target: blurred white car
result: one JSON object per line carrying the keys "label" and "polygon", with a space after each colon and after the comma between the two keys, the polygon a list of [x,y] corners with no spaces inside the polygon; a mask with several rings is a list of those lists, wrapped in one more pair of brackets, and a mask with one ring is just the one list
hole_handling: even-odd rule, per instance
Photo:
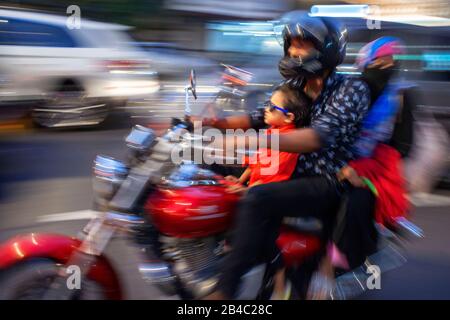
{"label": "blurred white car", "polygon": [[33,120],[40,125],[47,127],[75,125],[92,125],[102,122],[106,117],[112,105],[118,102],[122,103],[129,99],[152,94],[159,90],[157,74],[149,68],[149,62],[144,52],[130,44],[131,40],[126,31],[130,27],[90,21],[81,19],[81,29],[69,29],[66,25],[67,17],[40,13],[14,10],[0,10],[0,105],[7,105],[13,103],[20,105],[31,102],[38,106],[32,109]]}

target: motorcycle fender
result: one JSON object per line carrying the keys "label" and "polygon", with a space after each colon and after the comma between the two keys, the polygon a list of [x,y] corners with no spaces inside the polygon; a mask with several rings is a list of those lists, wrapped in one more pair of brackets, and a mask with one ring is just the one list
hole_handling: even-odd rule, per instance
{"label": "motorcycle fender", "polygon": [[[8,240],[4,243],[0,245],[0,271],[8,268],[22,261],[34,258],[45,258],[53,260],[58,263],[66,264],[74,251],[80,246],[81,242],[79,239],[73,238],[67,236],[54,234],[38,234],[32,233],[25,235],[20,235]],[[88,274],[88,277],[101,285],[105,290],[106,296],[110,299],[122,299],[122,293],[118,278],[111,264],[105,256],[99,256],[92,266]]]}

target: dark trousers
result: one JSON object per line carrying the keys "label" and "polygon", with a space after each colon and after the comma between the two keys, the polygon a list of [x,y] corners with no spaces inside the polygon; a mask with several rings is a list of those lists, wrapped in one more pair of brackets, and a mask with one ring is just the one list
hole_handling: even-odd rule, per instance
{"label": "dark trousers", "polygon": [[337,217],[336,228],[332,238],[341,252],[345,254],[350,267],[352,269],[360,265],[365,261],[366,257],[376,252],[378,236],[374,223],[374,214],[376,198],[370,190],[366,188],[351,188],[343,198],[341,209]]}
{"label": "dark trousers", "polygon": [[323,225],[323,239],[331,239],[331,233],[340,200],[340,191],[337,185],[324,177],[303,177],[288,181],[261,185],[252,187],[240,204],[235,221],[234,231],[232,237],[233,250],[225,257],[219,282],[218,289],[229,297],[234,297],[240,283],[240,279],[248,270],[273,252],[274,244],[278,236],[283,217],[289,216],[294,217],[301,217],[312,216],[320,219]]}

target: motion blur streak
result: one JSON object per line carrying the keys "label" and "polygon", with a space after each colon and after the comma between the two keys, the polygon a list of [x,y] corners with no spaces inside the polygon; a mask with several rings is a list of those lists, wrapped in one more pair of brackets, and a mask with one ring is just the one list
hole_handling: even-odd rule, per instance
{"label": "motion blur streak", "polygon": [[17,254],[20,258],[23,258],[25,256],[21,251],[19,247],[19,245],[16,241],[16,243],[14,243],[14,248]]}
{"label": "motion blur streak", "polygon": [[[30,243],[40,246],[38,232],[77,235],[88,220],[97,217],[100,208],[94,205],[92,164],[97,154],[106,154],[118,159],[127,159],[129,151],[123,141],[134,124],[153,128],[156,134],[165,134],[173,117],[183,117],[186,90],[190,70],[194,69],[197,76],[197,99],[188,97],[193,117],[217,118],[253,112],[267,100],[273,87],[282,80],[277,67],[283,52],[273,26],[286,11],[299,9],[316,16],[335,17],[348,27],[349,42],[345,60],[338,68],[339,73],[357,77],[361,74],[354,64],[360,49],[367,43],[382,36],[397,36],[403,41],[405,53],[394,56],[399,71],[396,81],[416,85],[419,89],[414,136],[416,140],[404,169],[408,180],[409,198],[415,207],[412,216],[413,221],[422,228],[426,236],[419,241],[406,244],[409,259],[405,265],[382,276],[382,290],[368,290],[360,296],[365,299],[450,299],[450,232],[450,146],[450,7],[447,0],[354,0],[338,1],[244,0],[166,0],[144,1],[98,1],[76,0],[81,12],[81,29],[68,29],[66,9],[73,1],[42,1],[28,0],[16,1],[0,0],[0,244],[15,235],[32,232]],[[120,238],[106,253],[118,268],[128,299],[167,299],[158,290],[145,286],[139,273],[140,251]],[[151,275],[169,272],[158,264],[141,264],[141,272]],[[9,254],[21,259],[30,253],[14,239]],[[186,257],[190,257],[192,246],[181,247]],[[369,28],[370,21],[378,21],[380,28]],[[350,277],[363,286],[357,272]],[[190,221],[196,227],[202,216]],[[189,205],[180,199],[180,208]]]}

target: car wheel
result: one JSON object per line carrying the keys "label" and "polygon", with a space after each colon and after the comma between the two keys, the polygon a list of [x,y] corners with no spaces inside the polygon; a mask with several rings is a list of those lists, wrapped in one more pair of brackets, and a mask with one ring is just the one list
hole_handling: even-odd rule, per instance
{"label": "car wheel", "polygon": [[33,109],[31,115],[33,121],[37,126],[47,128],[72,127],[79,127],[97,125],[103,122],[107,117],[109,113],[109,107],[107,103],[94,99],[90,99],[86,97],[85,92],[81,86],[70,83],[61,86],[50,94],[45,103],[39,107]]}

